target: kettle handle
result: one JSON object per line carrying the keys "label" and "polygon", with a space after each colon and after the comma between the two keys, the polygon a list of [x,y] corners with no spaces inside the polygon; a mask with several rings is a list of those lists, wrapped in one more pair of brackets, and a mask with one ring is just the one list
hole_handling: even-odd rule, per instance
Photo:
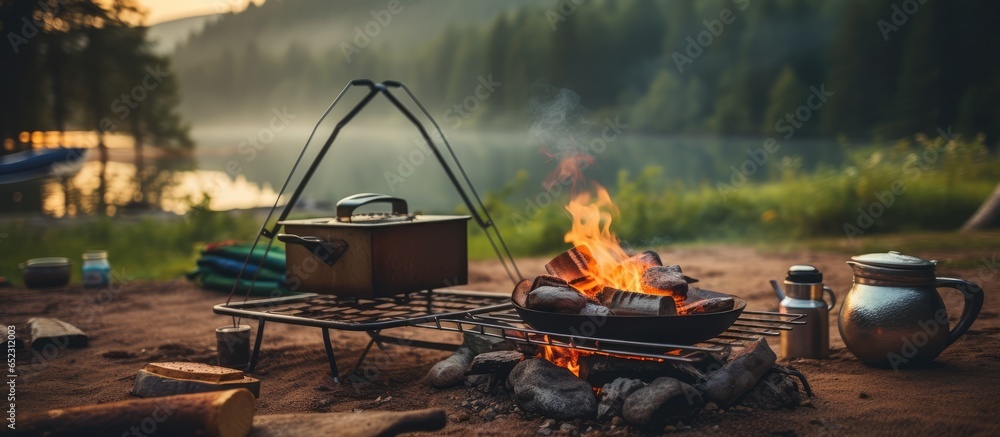
{"label": "kettle handle", "polygon": [[984,303],[984,296],[982,288],[974,283],[963,280],[943,277],[941,278],[936,278],[936,287],[943,287],[952,288],[961,291],[964,297],[965,301],[962,315],[955,327],[949,333],[947,345],[951,344],[965,333],[971,326],[977,317]]}
{"label": "kettle handle", "polygon": [[832,310],[836,304],[837,300],[835,293],[832,289],[826,286],[823,287],[824,292],[828,294],[830,299],[827,308],[828,311]]}

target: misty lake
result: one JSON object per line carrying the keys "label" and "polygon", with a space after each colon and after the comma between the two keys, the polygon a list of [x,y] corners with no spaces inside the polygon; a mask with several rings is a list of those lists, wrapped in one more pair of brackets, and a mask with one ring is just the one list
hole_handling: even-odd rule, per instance
{"label": "misty lake", "polygon": [[[158,161],[150,164],[166,169],[159,203],[164,210],[182,213],[208,193],[212,209],[237,209],[271,206],[309,135],[309,130],[290,128],[262,136],[258,127],[197,128],[191,132],[197,146],[192,162],[181,163]],[[329,210],[338,199],[359,192],[378,192],[406,198],[414,211],[451,212],[462,202],[438,163],[414,129],[349,126],[341,134],[307,186],[300,205]],[[725,138],[684,136],[650,136],[626,131],[607,142],[601,139],[600,130],[573,140],[595,160],[586,172],[587,178],[613,188],[622,170],[634,175],[650,164],[663,167],[668,183],[664,190],[730,181],[733,166],[738,168],[752,157],[747,153],[761,148],[766,137]],[[480,195],[497,191],[513,181],[520,170],[527,172],[527,181],[506,200],[517,203],[540,192],[542,180],[554,169],[561,152],[550,146],[539,145],[526,129],[503,131],[479,131],[471,127],[445,132]],[[48,215],[63,216],[66,188],[77,195],[95,190],[100,164],[92,152],[89,163],[66,185],[51,180],[5,187],[23,191],[21,204],[4,211],[43,211]],[[778,138],[781,149],[770,155],[753,177],[762,178],[779,174],[782,166],[797,157],[805,170],[820,165],[839,166],[843,158],[840,146],[833,140],[782,141]],[[108,196],[111,203],[127,203],[134,189],[135,168],[127,157],[108,163]],[[321,129],[313,140],[285,195],[296,187],[330,131]]]}

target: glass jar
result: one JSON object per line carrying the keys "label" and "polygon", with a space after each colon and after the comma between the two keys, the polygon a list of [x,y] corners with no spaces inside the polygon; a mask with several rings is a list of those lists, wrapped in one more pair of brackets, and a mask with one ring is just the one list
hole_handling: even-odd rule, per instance
{"label": "glass jar", "polygon": [[109,285],[110,279],[110,266],[106,251],[95,250],[85,252],[82,257],[84,261],[82,267],[83,278],[82,282],[85,287],[105,287]]}

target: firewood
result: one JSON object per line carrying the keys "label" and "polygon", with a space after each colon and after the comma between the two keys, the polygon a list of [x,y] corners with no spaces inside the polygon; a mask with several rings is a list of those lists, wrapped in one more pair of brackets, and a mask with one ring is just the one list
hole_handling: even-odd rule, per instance
{"label": "firewood", "polygon": [[589,273],[590,269],[594,266],[595,260],[589,248],[581,245],[570,249],[555,257],[545,265],[546,271],[553,276],[561,278],[574,288],[586,294],[591,295],[595,294],[600,289],[600,285]]}
{"label": "firewood", "polygon": [[735,300],[731,297],[719,297],[709,299],[687,302],[677,308],[678,314],[689,314],[710,313],[728,311],[733,309],[735,305]]}
{"label": "firewood", "polygon": [[38,317],[29,319],[28,323],[31,333],[31,348],[38,350],[42,349],[47,345],[52,344],[59,348],[67,347],[71,348],[84,347],[88,345],[88,339],[87,335],[75,326],[59,319]]}
{"label": "firewood", "polygon": [[670,296],[682,301],[686,298],[688,290],[688,284],[678,266],[662,266],[647,269],[643,274],[641,280],[641,286],[644,293]]}
{"label": "firewood", "polygon": [[658,315],[662,316],[671,315],[676,315],[676,307],[674,299],[670,296],[639,293],[616,289],[609,287],[605,287],[599,296],[600,301],[612,311],[616,315]]}
{"label": "firewood", "polygon": [[662,266],[662,260],[656,251],[645,251],[631,257],[623,262],[627,264],[636,264],[642,266],[643,270],[653,267]]}
{"label": "firewood", "polygon": [[140,431],[144,434],[187,436],[226,437],[245,437],[250,429],[255,409],[254,396],[246,389],[232,390],[142,399],[54,410],[27,416],[18,421],[14,435],[77,436],[106,436],[133,435],[133,431]]}
{"label": "firewood", "polygon": [[568,287],[559,287],[545,286],[534,290],[529,293],[527,299],[527,308],[542,311],[546,311],[570,314],[578,314],[583,309],[587,302],[586,298],[576,290]]}
{"label": "firewood", "polygon": [[196,393],[212,391],[219,391],[243,388],[250,390],[255,397],[259,397],[260,391],[260,380],[244,375],[242,371],[199,363],[177,362],[151,363],[146,365],[137,373],[131,394],[142,398],[192,393]]}
{"label": "firewood", "polygon": [[579,314],[581,315],[590,316],[595,316],[602,317],[612,315],[612,314],[609,308],[603,305],[595,304],[588,301]]}
{"label": "firewood", "polygon": [[403,433],[440,430],[448,423],[443,409],[427,409],[421,410],[398,412],[373,411],[340,413],[299,413],[257,416],[254,420],[249,437],[284,437],[317,436],[356,437],[369,436],[392,436]]}
{"label": "firewood", "polygon": [[527,303],[527,297],[529,292],[533,289],[532,285],[532,281],[529,279],[523,279],[516,285],[512,293],[512,300],[518,305],[522,307],[526,307]]}
{"label": "firewood", "polygon": [[530,289],[533,290],[543,286],[565,287],[569,284],[566,281],[559,277],[550,275],[538,275],[534,280],[532,284]]}

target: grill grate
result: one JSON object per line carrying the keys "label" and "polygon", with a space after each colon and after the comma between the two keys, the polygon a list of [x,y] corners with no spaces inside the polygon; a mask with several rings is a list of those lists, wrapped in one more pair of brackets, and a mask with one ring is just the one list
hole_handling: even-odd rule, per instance
{"label": "grill grate", "polygon": [[[744,311],[736,323],[724,333],[706,342],[690,345],[640,342],[564,334],[535,330],[525,324],[514,310],[507,294],[444,290],[437,290],[392,297],[369,299],[343,299],[333,296],[311,294],[218,305],[214,309],[215,313],[259,320],[260,324],[254,356],[259,349],[264,321],[324,328],[325,338],[329,329],[369,332],[375,342],[392,338],[378,333],[385,329],[409,327],[475,334],[506,339],[515,343],[566,348],[626,358],[637,357],[680,362],[697,362],[767,336],[774,336],[804,322],[801,315],[754,311]],[[332,351],[328,349],[333,368]]]}

